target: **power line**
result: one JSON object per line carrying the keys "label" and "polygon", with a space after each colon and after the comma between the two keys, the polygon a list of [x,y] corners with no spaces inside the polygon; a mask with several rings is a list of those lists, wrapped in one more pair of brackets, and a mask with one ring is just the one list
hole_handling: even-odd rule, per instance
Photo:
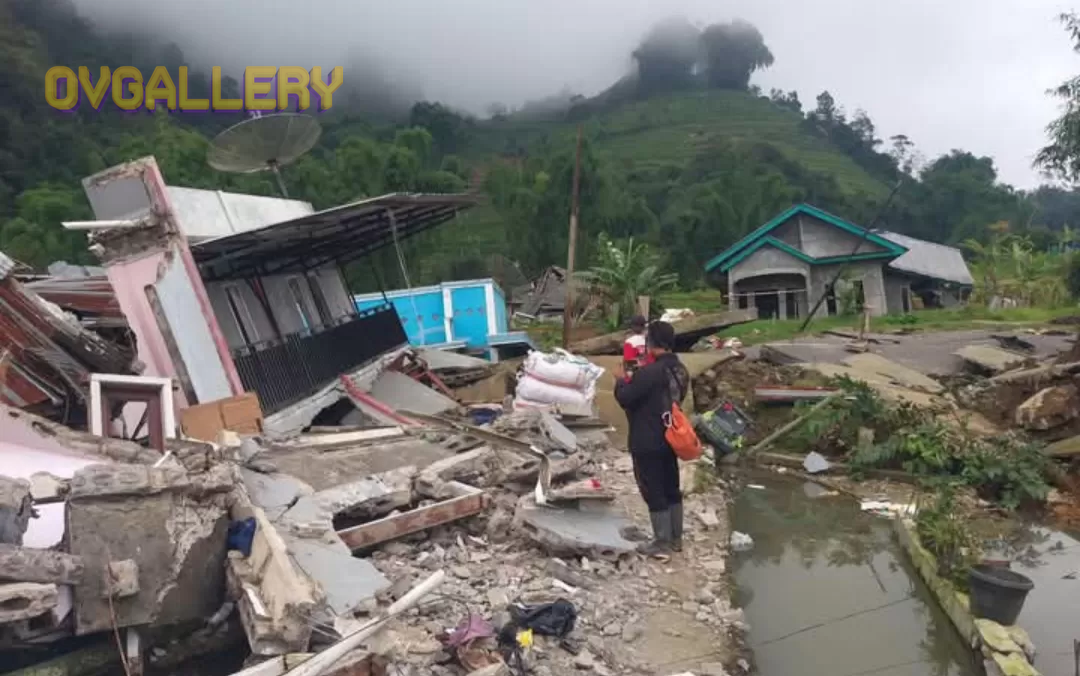
{"label": "power line", "polygon": [[894,606],[915,599],[914,595],[910,595],[900,599],[871,608],[859,611],[804,627],[793,632],[757,644],[751,647],[756,648],[772,644],[815,629],[821,628],[856,617]]}

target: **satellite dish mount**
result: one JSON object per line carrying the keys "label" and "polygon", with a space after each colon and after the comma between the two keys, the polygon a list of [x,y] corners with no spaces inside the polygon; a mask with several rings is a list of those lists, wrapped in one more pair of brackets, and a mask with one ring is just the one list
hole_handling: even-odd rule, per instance
{"label": "satellite dish mount", "polygon": [[207,153],[207,160],[210,166],[218,170],[233,173],[252,173],[269,171],[273,173],[282,196],[288,199],[288,193],[280,168],[296,161],[316,144],[321,134],[321,124],[311,116],[294,113],[279,113],[268,115],[255,115],[223,131],[214,139]]}

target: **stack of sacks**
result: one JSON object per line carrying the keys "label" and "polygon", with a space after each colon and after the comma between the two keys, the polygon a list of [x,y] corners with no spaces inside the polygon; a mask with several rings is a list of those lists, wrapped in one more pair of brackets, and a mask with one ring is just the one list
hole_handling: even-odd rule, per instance
{"label": "stack of sacks", "polygon": [[556,406],[591,409],[595,395],[597,380],[605,373],[603,369],[584,358],[559,349],[552,353],[531,351],[521,368],[518,379],[514,404],[515,409],[536,408],[549,408]]}

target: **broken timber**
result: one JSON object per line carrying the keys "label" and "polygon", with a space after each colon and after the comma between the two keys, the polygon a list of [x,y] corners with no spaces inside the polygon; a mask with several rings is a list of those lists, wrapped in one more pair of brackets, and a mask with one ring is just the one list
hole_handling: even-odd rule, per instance
{"label": "broken timber", "polygon": [[472,487],[456,482],[452,482],[446,487],[454,489],[462,494],[455,498],[339,531],[336,533],[352,551],[367,549],[377,544],[480,513],[487,507],[490,501],[485,493]]}

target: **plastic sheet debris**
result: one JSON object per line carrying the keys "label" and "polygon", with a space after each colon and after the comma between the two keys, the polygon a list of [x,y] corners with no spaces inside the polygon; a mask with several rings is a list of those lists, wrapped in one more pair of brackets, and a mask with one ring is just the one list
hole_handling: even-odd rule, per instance
{"label": "plastic sheet debris", "polygon": [[803,464],[805,470],[811,474],[815,474],[827,471],[832,466],[824,456],[816,452],[810,452],[805,458]]}
{"label": "plastic sheet debris", "polygon": [[731,537],[731,545],[733,550],[737,552],[747,551],[753,548],[754,542],[750,535],[737,531],[733,531]]}
{"label": "plastic sheet debris", "polygon": [[[573,603],[564,599],[559,599],[554,602],[533,606],[527,606],[515,605],[510,607],[511,623],[515,629],[530,629],[536,634],[561,638],[570,634],[574,629],[577,618],[577,610]],[[514,635],[516,640],[516,630]]]}
{"label": "plastic sheet debris", "polygon": [[914,504],[908,503],[895,503],[885,500],[865,500],[860,502],[860,510],[870,512],[883,516],[909,516],[914,515],[916,508]]}

